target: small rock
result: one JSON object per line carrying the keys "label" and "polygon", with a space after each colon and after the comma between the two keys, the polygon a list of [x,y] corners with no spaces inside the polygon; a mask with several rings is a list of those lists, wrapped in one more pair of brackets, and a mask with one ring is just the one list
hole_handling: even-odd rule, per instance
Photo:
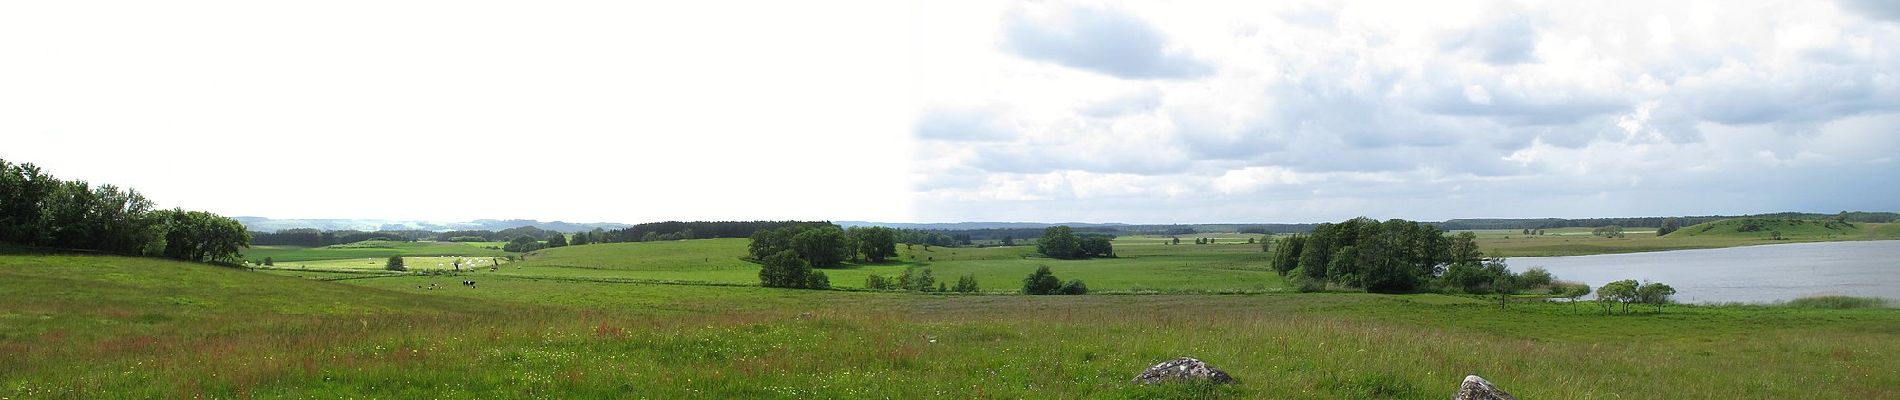
{"label": "small rock", "polygon": [[1463,381],[1458,391],[1452,399],[1457,400],[1516,400],[1512,395],[1498,388],[1491,383],[1476,375],[1468,375]]}
{"label": "small rock", "polygon": [[1182,357],[1154,365],[1136,376],[1130,383],[1151,384],[1173,381],[1204,381],[1222,384],[1233,383],[1234,379],[1226,373],[1194,358]]}

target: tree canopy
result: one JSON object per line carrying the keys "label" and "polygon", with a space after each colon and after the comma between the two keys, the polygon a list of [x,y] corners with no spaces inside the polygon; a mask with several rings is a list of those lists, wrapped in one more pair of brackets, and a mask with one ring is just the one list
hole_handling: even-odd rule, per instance
{"label": "tree canopy", "polygon": [[1111,236],[1092,234],[1077,235],[1069,226],[1055,226],[1044,229],[1041,237],[1037,242],[1037,251],[1045,256],[1060,259],[1080,259],[1096,257],[1114,257],[1111,240]]}
{"label": "tree canopy", "polygon": [[153,203],[134,190],[108,185],[93,186],[84,181],[64,181],[53,177],[31,163],[16,164],[0,159],[0,242],[37,246],[89,250],[131,255],[160,255],[182,260],[231,264],[238,262],[239,251],[252,243],[250,233],[235,220],[207,212],[153,209]]}

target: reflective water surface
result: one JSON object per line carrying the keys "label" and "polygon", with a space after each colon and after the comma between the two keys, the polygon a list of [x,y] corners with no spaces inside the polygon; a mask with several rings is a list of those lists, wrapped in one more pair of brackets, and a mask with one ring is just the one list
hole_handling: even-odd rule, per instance
{"label": "reflective water surface", "polygon": [[1816,295],[1869,296],[1900,300],[1900,241],[1862,241],[1848,242],[1805,243],[1625,254],[1560,257],[1522,257],[1507,259],[1513,271],[1522,271],[1531,267],[1544,267],[1559,279],[1586,282],[1594,288],[1611,281],[1626,279],[1647,280],[1665,283],[1677,289],[1676,301],[1687,303],[1723,302],[1775,302]]}

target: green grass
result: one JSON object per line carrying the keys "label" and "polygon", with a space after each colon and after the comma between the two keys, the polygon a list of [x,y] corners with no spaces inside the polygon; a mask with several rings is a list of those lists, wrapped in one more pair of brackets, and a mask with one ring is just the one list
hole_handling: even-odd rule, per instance
{"label": "green grass", "polygon": [[289,262],[362,258],[386,258],[393,255],[412,256],[456,256],[479,257],[500,257],[512,254],[491,247],[499,247],[499,243],[479,242],[406,242],[374,240],[320,247],[289,246],[285,245],[253,246],[243,251],[241,259],[259,262],[268,256],[278,263]]}
{"label": "green grass", "polygon": [[1803,308],[1838,309],[1877,308],[1891,307],[1892,302],[1884,298],[1840,296],[1816,296],[1795,299],[1787,302],[1787,306]]}
{"label": "green grass", "polygon": [[[929,268],[938,281],[951,285],[963,274],[974,274],[985,292],[1013,292],[1019,289],[1023,278],[1041,266],[1050,266],[1060,279],[1082,279],[1094,291],[1140,291],[1179,292],[1183,291],[1250,292],[1285,290],[1285,281],[1264,267],[1265,255],[1257,245],[1244,245],[1244,238],[1233,244],[1162,246],[1133,245],[1118,247],[1118,258],[1090,260],[1058,260],[1035,256],[1033,246],[962,248],[900,246],[898,259],[879,264],[854,264],[839,268],[821,269],[835,287],[861,288],[870,274],[894,277],[908,267]],[[547,249],[528,254],[525,261],[502,267],[504,273],[527,276],[708,283],[727,285],[757,285],[759,266],[738,258],[746,253],[746,239],[709,239],[665,242],[595,244]]]}
{"label": "green grass", "polygon": [[[382,275],[335,281],[352,274],[284,270],[252,271],[149,259],[60,255],[0,255],[0,398],[287,397],[312,398],[836,398],[1444,398],[1465,374],[1480,374],[1522,398],[1641,398],[1663,393],[1679,398],[1889,398],[1900,395],[1900,310],[1671,306],[1663,313],[1604,316],[1588,304],[1515,304],[1503,311],[1486,299],[1443,295],[1303,294],[1092,296],[930,295],[597,282],[515,273],[473,273],[460,276]],[[1240,379],[1237,385],[1137,387],[1125,382],[1147,365],[1181,355],[1200,357]],[[640,251],[723,249],[726,243],[686,241]],[[1007,261],[1008,250],[958,252],[972,262]],[[660,270],[667,266],[626,263],[618,268]],[[466,278],[479,281],[479,289],[453,285]]]}
{"label": "green grass", "polygon": [[[1509,257],[1538,256],[1564,256],[1716,248],[1783,243],[1858,240],[1900,240],[1900,223],[1861,223],[1843,224],[1812,220],[1759,219],[1730,219],[1685,227],[1667,236],[1655,236],[1653,230],[1629,230],[1623,238],[1606,238],[1590,236],[1590,228],[1546,229],[1546,235],[1523,235],[1520,230],[1495,230],[1473,231],[1479,235],[1478,242],[1487,255]],[[1744,232],[1741,228],[1749,221],[1755,221],[1756,230]],[[1781,231],[1782,239],[1777,241],[1770,236],[1773,231]]]}

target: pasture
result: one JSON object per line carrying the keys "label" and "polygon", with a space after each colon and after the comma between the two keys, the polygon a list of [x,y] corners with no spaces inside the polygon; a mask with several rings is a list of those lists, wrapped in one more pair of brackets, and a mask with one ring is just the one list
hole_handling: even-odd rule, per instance
{"label": "pasture", "polygon": [[395,255],[424,257],[449,256],[482,257],[501,257],[511,254],[499,249],[501,242],[434,242],[426,241],[408,242],[372,240],[319,247],[294,246],[286,245],[253,246],[243,251],[241,258],[248,261],[260,261],[267,257],[272,258],[274,262],[288,262],[361,258],[385,258]]}
{"label": "pasture", "polygon": [[[1118,258],[1093,260],[1058,260],[1036,256],[1033,246],[958,248],[899,245],[897,258],[880,264],[853,264],[840,268],[821,269],[836,288],[862,288],[868,275],[898,276],[906,267],[929,268],[937,281],[953,285],[958,277],[972,273],[986,292],[1014,292],[1020,288],[1022,278],[1042,266],[1049,266],[1062,279],[1082,279],[1094,291],[1121,292],[1263,292],[1284,290],[1285,283],[1264,266],[1265,255],[1258,245],[1244,245],[1245,238],[1230,244],[1194,245],[1136,245],[1117,248]],[[757,285],[759,267],[740,258],[746,254],[747,239],[707,239],[686,241],[597,244],[546,249],[527,254],[524,261],[505,266],[501,272],[515,276],[628,280],[729,285]]]}
{"label": "pasture", "polygon": [[[1604,316],[1590,305],[1519,303],[1503,311],[1488,299],[1438,295],[1304,294],[1089,296],[937,295],[626,283],[528,275],[559,254],[535,255],[516,272],[477,272],[458,276],[380,275],[336,281],[297,278],[298,271],[253,271],[152,259],[61,255],[0,255],[0,398],[259,397],[368,398],[829,398],[1444,398],[1464,374],[1481,374],[1523,398],[1883,398],[1900,396],[1900,310],[1671,306],[1664,313]],[[1189,385],[1133,386],[1126,380],[1150,364],[1181,355],[1196,356],[1232,373],[1241,383],[1223,387]],[[667,242],[677,258],[691,259],[691,249],[724,249],[720,241]],[[1007,261],[1008,249],[963,254],[955,262]],[[657,270],[665,266],[625,263],[613,268]],[[479,289],[452,285],[463,278],[481,281]],[[719,267],[708,252],[696,268]]]}
{"label": "pasture", "polygon": [[[1853,240],[1900,240],[1900,223],[1855,223],[1850,227],[1827,228],[1814,221],[1769,220],[1753,230],[1745,232],[1738,231],[1739,220],[1725,220],[1685,227],[1667,236],[1655,236],[1655,229],[1637,228],[1627,230],[1623,238],[1608,238],[1591,236],[1591,228],[1568,228],[1546,229],[1544,235],[1523,235],[1520,230],[1487,230],[1471,231],[1478,235],[1478,243],[1487,255],[1509,257],[1544,256],[1567,256],[1731,247],[1783,243]],[[1777,240],[1770,235],[1778,231],[1783,237]]]}

